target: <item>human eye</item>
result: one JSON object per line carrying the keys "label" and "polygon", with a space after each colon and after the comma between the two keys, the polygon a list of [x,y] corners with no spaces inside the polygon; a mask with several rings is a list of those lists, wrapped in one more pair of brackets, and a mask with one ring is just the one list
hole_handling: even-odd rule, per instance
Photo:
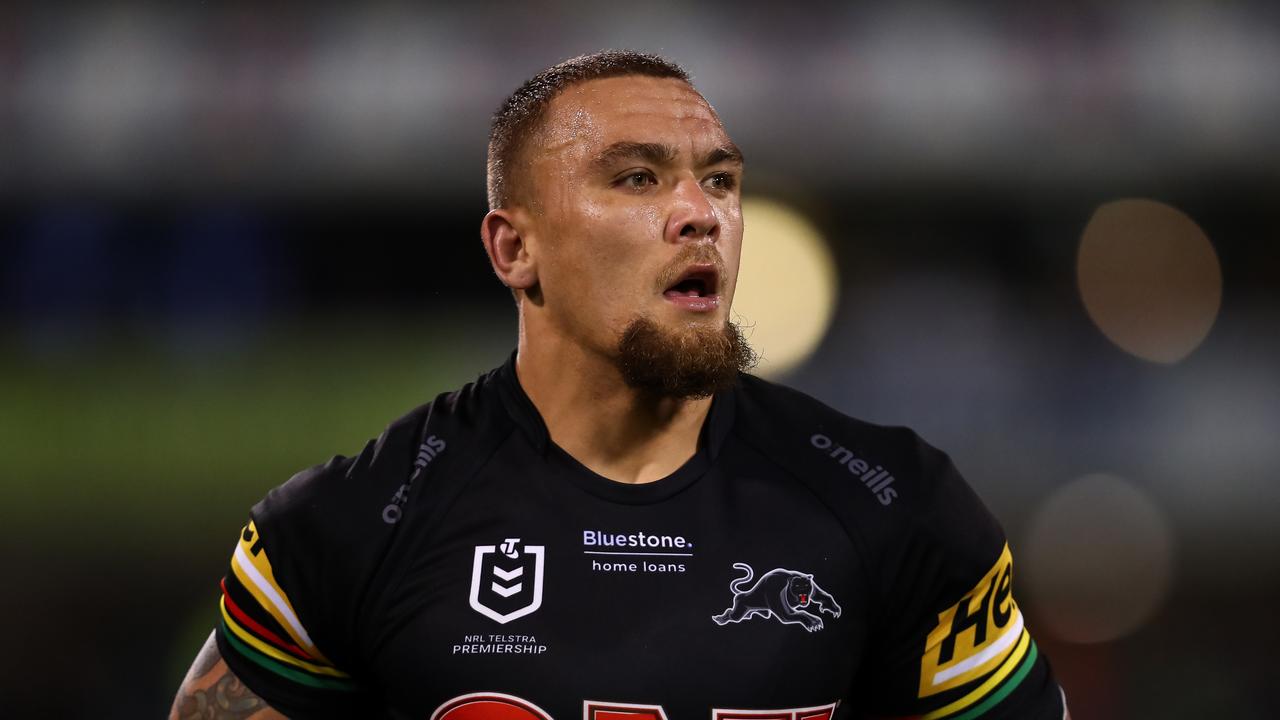
{"label": "human eye", "polygon": [[715,173],[708,177],[705,182],[711,189],[724,192],[732,191],[737,187],[738,179],[734,173],[724,171]]}
{"label": "human eye", "polygon": [[616,180],[615,184],[626,189],[638,191],[646,189],[648,186],[657,184],[657,180],[653,173],[647,170],[641,170],[637,169],[625,173]]}

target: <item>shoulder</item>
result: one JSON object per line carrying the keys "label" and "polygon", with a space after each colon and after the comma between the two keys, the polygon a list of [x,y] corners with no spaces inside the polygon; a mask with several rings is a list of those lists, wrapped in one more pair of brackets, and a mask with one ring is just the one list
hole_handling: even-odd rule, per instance
{"label": "shoulder", "polygon": [[[374,621],[367,605],[391,579],[379,570],[397,539],[413,532],[407,528],[431,513],[432,503],[422,503],[418,493],[466,474],[466,468],[488,457],[481,446],[506,436],[493,386],[494,372],[456,391],[444,394],[396,419],[354,456],[335,456],[327,462],[303,470],[270,491],[250,510],[250,521],[242,531],[223,591],[241,608],[259,607],[282,628],[291,628],[303,648],[320,648],[338,668],[358,668],[365,657],[364,632]],[[427,512],[411,513],[411,500]]]}
{"label": "shoulder", "polygon": [[453,472],[478,456],[473,450],[506,432],[493,386],[495,373],[491,372],[455,391],[443,393],[388,424],[376,438],[368,440],[354,456],[335,455],[326,462],[304,469],[267,493],[250,512],[267,543],[272,543],[272,536],[287,535],[293,543],[364,544],[386,534],[399,522],[414,486],[451,465]]}
{"label": "shoulder", "polygon": [[[808,486],[854,534],[861,538],[869,555],[881,556],[907,544],[935,541],[973,546],[976,564],[990,564],[992,547],[1003,541],[1003,531],[945,452],[931,445],[910,428],[874,424],[847,415],[800,391],[751,376],[743,376],[737,395],[735,431],[742,440],[751,445],[794,480]],[[971,536],[974,543],[959,540]]]}
{"label": "shoulder", "polygon": [[907,511],[920,508],[950,460],[946,454],[926,442],[910,428],[877,424],[851,417],[800,391],[745,374],[739,386],[735,427],[742,438],[785,469],[832,489],[849,489],[859,491],[854,497],[867,501],[855,504]]}

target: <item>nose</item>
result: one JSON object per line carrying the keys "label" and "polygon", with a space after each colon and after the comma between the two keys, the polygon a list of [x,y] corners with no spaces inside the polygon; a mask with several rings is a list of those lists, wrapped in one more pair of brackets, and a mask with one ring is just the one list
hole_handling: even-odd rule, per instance
{"label": "nose", "polygon": [[709,201],[701,185],[694,178],[682,179],[673,190],[674,199],[671,213],[668,219],[665,235],[668,242],[676,243],[702,240],[706,239],[714,243],[719,238],[720,224],[715,209]]}

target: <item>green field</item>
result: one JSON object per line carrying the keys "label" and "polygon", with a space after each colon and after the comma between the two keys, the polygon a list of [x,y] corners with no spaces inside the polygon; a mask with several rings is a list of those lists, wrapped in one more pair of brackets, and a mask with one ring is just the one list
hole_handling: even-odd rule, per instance
{"label": "green field", "polygon": [[232,344],[205,342],[206,350],[194,350],[191,338],[162,340],[159,333],[114,336],[78,346],[35,352],[10,335],[0,348],[0,443],[4,457],[0,486],[0,520],[9,531],[38,532],[51,524],[77,532],[40,533],[46,551],[68,550],[60,545],[147,543],[178,529],[192,545],[226,540],[228,515],[241,516],[267,490],[300,469],[339,454],[354,454],[389,422],[413,407],[503,361],[515,338],[501,317],[431,324],[412,318],[372,328],[355,318],[265,328]]}

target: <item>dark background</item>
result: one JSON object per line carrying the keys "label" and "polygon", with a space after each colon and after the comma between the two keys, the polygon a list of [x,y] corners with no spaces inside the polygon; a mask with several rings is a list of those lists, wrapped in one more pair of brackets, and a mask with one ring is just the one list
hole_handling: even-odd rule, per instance
{"label": "dark background", "polygon": [[[0,556],[8,579],[0,586],[0,715],[8,717],[158,717],[216,617],[217,585],[249,505],[298,469],[359,448],[392,418],[502,361],[514,344],[515,314],[479,245],[487,117],[509,91],[539,68],[575,54],[613,46],[660,52],[687,66],[748,158],[747,197],[784,202],[820,231],[836,271],[836,295],[796,313],[831,315],[819,342],[797,365],[760,370],[872,422],[910,425],[948,452],[1004,523],[1021,570],[1016,587],[1034,633],[1055,663],[1077,718],[1269,718],[1265,692],[1277,686],[1280,390],[1280,203],[1280,24],[1273,4],[1204,2],[949,5],[921,3],[859,5],[650,3],[643,7],[479,2],[455,9],[420,5],[52,4],[0,7]],[[1166,277],[1164,304],[1143,305],[1187,350],[1172,362],[1143,359],[1103,332],[1087,306],[1077,262],[1086,228],[1100,207],[1130,197],[1173,207],[1217,257],[1192,274],[1220,280],[1220,297],[1181,289],[1165,232],[1139,211],[1104,246],[1138,248],[1113,277]],[[743,275],[766,301],[784,302],[802,290]],[[784,237],[753,237],[750,210],[746,249],[786,246]],[[1194,296],[1209,304],[1212,327],[1196,331]]]}

